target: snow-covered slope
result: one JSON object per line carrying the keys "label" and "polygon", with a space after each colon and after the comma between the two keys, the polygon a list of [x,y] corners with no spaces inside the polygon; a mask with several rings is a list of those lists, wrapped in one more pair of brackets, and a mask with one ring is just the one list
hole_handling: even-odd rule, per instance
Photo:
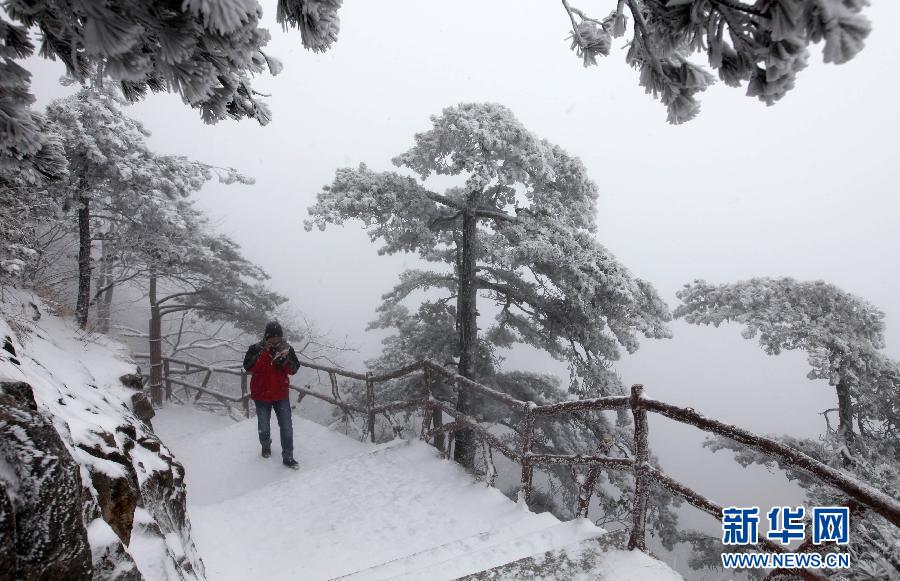
{"label": "snow-covered slope", "polygon": [[[0,411],[0,465],[0,492],[11,501],[0,513],[0,522],[11,513],[20,528],[28,517],[34,538],[29,547],[19,547],[19,566],[30,568],[18,574],[45,579],[54,546],[89,543],[86,566],[93,579],[204,579],[203,565],[195,549],[185,511],[185,490],[181,467],[147,425],[135,416],[129,406],[136,392],[120,383],[119,377],[135,370],[124,346],[101,335],[85,335],[67,318],[54,316],[40,299],[26,292],[4,289],[0,306],[0,380],[9,385],[28,385],[26,400],[35,407],[30,419],[9,405]],[[74,463],[75,490],[52,490],[53,467]],[[38,433],[42,423],[53,427],[65,449],[49,454],[46,441],[33,437],[29,430]],[[65,530],[46,529],[46,522],[52,523],[62,508],[77,515]],[[41,506],[42,499],[25,493],[45,487],[58,506]],[[34,552],[38,542],[47,546],[43,553]]]}
{"label": "snow-covered slope", "polygon": [[[455,464],[441,459],[434,449],[420,442],[397,441],[377,446],[363,444],[294,416],[295,446],[302,470],[294,472],[281,467],[277,452],[269,459],[260,458],[254,419],[237,423],[182,406],[168,406],[155,418],[158,433],[186,466],[193,533],[211,581],[247,579],[299,579],[311,581],[340,578],[358,580],[403,579],[413,580],[452,579],[602,536],[603,531],[586,521],[563,523],[548,514],[534,514],[497,491],[475,481]],[[634,563],[653,563],[657,577],[637,576],[633,579],[681,579],[663,564],[641,555]],[[623,561],[622,551],[608,551],[609,570],[617,574],[629,569],[614,565]]]}

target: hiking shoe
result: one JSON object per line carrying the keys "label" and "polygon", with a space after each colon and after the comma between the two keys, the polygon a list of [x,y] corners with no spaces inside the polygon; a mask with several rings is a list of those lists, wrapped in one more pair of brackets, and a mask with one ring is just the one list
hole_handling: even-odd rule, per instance
{"label": "hiking shoe", "polygon": [[284,459],[283,461],[283,465],[294,470],[299,470],[300,466],[298,462],[295,459],[291,458],[289,459]]}

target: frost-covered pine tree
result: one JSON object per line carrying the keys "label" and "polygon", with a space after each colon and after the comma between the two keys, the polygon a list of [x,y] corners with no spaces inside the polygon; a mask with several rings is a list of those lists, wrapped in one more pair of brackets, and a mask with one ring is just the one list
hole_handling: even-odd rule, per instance
{"label": "frost-covered pine tree", "polygon": [[[836,391],[837,403],[837,420],[836,434],[848,444],[852,444],[858,434],[865,432],[868,413],[874,411],[866,397],[879,395],[872,381],[881,372],[883,356],[879,351],[884,347],[884,313],[866,301],[822,281],[803,282],[788,278],[757,278],[732,284],[713,285],[701,280],[685,286],[676,296],[683,301],[674,314],[693,324],[711,324],[717,327],[724,322],[744,323],[743,337],[756,338],[767,353],[775,355],[784,350],[800,349],[806,352],[811,369],[806,376],[811,379],[825,379]],[[848,447],[841,453],[851,457],[853,451]],[[890,393],[882,393],[886,401],[890,401]]]}
{"label": "frost-covered pine tree", "polygon": [[594,18],[564,0],[562,4],[570,17],[572,48],[587,66],[596,65],[598,56],[608,56],[614,40],[631,32],[625,61],[639,71],[639,84],[667,106],[669,123],[681,123],[695,117],[701,108],[696,96],[716,79],[705,68],[689,60],[694,53],[703,53],[720,79],[729,86],[738,87],[746,83],[748,95],[772,105],[794,87],[798,72],[805,68],[809,55],[809,45],[824,42],[824,62],[840,64],[852,59],[863,47],[871,25],[861,13],[868,0],[702,0],[621,0],[606,2],[583,2],[593,9],[614,8],[608,15]]}
{"label": "frost-covered pine tree", "polygon": [[[281,63],[262,51],[270,38],[268,30],[258,27],[263,8],[254,0],[189,0],[174,3],[157,0],[122,0],[113,2],[26,0],[4,0],[0,24],[0,117],[4,120],[0,136],[0,167],[14,164],[28,166],[45,145],[39,121],[29,109],[34,99],[29,89],[30,73],[18,62],[34,54],[36,46],[28,32],[40,31],[39,55],[63,62],[68,75],[79,81],[110,82],[118,86],[128,100],[138,100],[150,92],[168,91],[179,94],[187,105],[200,111],[202,118],[209,123],[228,118],[252,118],[265,125],[272,115],[252,85],[252,77],[267,70],[274,75],[281,71]],[[299,27],[303,46],[314,51],[326,51],[336,39],[339,29],[338,10],[343,0],[277,0],[277,20],[286,28]]]}
{"label": "frost-covered pine tree", "polygon": [[162,203],[165,198],[173,199],[184,197],[197,190],[216,173],[224,184],[246,179],[231,168],[220,170],[209,165],[174,156],[159,156],[150,151],[144,139],[150,134],[140,123],[125,115],[115,91],[84,88],[72,96],[54,101],[48,106],[46,115],[58,134],[66,157],[67,176],[53,182],[48,189],[50,197],[59,201],[66,209],[73,208],[77,218],[78,258],[78,286],[75,316],[82,327],[86,326],[89,314],[93,243],[102,224],[134,224],[143,209]]}
{"label": "frost-covered pine tree", "polygon": [[49,187],[49,194],[67,210],[73,209],[77,220],[78,258],[78,287],[75,314],[79,325],[84,329],[88,319],[92,262],[93,233],[92,206],[104,204],[104,200],[117,194],[117,188],[141,173],[137,170],[150,153],[143,140],[148,134],[141,124],[125,116],[112,93],[83,89],[71,97],[54,101],[47,108],[46,115],[59,133],[66,157],[68,172],[65,178],[56,181]]}
{"label": "frost-covered pine tree", "polygon": [[[432,128],[415,136],[415,146],[394,159],[394,164],[414,171],[419,179],[392,172],[375,172],[364,166],[338,170],[334,182],[319,194],[306,229],[360,220],[373,240],[384,242],[379,253],[411,252],[436,265],[434,270],[407,270],[381,304],[375,327],[396,329],[398,333],[387,339],[378,366],[391,367],[423,356],[454,365],[460,375],[510,390],[517,397],[540,399],[564,396],[559,387],[538,375],[520,383],[497,373],[495,350],[523,342],[570,364],[570,393],[582,396],[623,394],[620,378],[609,368],[622,349],[636,351],[639,337],[670,337],[668,309],[650,284],[634,276],[595,240],[596,187],[580,160],[528,131],[505,106],[493,104],[460,104],[432,118]],[[593,429],[604,432],[615,453],[629,454],[631,444],[625,417],[617,429],[599,418],[578,435],[594,450],[598,439],[586,436]],[[461,183],[440,193],[428,190],[423,181],[434,174],[458,176]],[[456,459],[471,467],[476,444],[465,436],[456,440]],[[477,417],[491,412],[463,392],[458,403],[459,410]],[[404,303],[415,291],[428,291],[426,300],[412,314]],[[478,315],[481,300],[495,304],[497,313],[493,323]]]}
{"label": "frost-covered pine tree", "polygon": [[[694,324],[711,324],[717,327],[725,321],[745,324],[743,334],[747,339],[757,337],[765,352],[775,355],[785,350],[799,349],[805,351],[811,368],[808,378],[825,380],[835,389],[837,408],[825,404],[826,433],[824,439],[814,440],[782,436],[782,441],[825,463],[847,470],[863,481],[894,497],[900,496],[900,364],[884,354],[884,313],[871,304],[830,284],[820,281],[804,282],[786,278],[758,278],[731,284],[713,285],[701,280],[687,286],[677,294],[684,303],[675,310],[675,316]],[[900,576],[900,532],[881,517],[855,507],[850,538],[854,567],[847,576],[854,579],[885,579]],[[782,465],[766,455],[747,449],[728,439],[714,438],[705,444],[714,450],[729,449],[736,452],[735,458],[741,465],[759,464],[771,467],[777,465],[807,490],[810,502],[818,506],[846,505],[846,500],[832,488],[789,465]],[[716,547],[697,538],[698,563],[718,563]],[[829,419],[829,414],[837,412],[836,427]]]}
{"label": "frost-covered pine tree", "polygon": [[477,304],[480,294],[500,307],[495,322],[482,336],[499,347],[519,342],[529,344],[569,363],[572,373],[571,392],[581,395],[604,395],[621,392],[621,382],[609,368],[622,349],[636,351],[639,337],[670,337],[668,309],[651,284],[635,277],[595,240],[596,187],[580,160],[526,130],[506,107],[495,104],[460,104],[432,118],[432,129],[415,135],[416,146],[393,160],[395,165],[411,169],[423,180],[433,174],[460,176],[462,184],[439,193],[428,190],[419,180],[392,172],[375,172],[366,167],[338,169],[334,182],[319,194],[306,229],[358,219],[364,224],[372,240],[383,240],[379,253],[415,252],[423,259],[445,267],[439,271],[406,270],[380,310],[386,318],[415,290],[437,288],[453,296],[442,303],[456,306],[460,374],[474,379],[478,338]]}

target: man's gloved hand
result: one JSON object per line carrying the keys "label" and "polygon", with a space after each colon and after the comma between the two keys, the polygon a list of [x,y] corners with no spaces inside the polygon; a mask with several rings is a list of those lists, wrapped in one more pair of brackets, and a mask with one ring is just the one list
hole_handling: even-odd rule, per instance
{"label": "man's gloved hand", "polygon": [[272,351],[273,363],[276,367],[281,368],[288,362],[288,358],[291,347],[287,342],[283,341],[274,346]]}

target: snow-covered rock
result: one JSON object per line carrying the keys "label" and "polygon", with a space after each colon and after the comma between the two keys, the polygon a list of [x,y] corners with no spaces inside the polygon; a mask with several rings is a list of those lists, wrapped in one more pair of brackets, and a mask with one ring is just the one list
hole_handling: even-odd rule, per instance
{"label": "snow-covered rock", "polygon": [[82,484],[78,466],[51,423],[38,408],[29,385],[22,382],[0,381],[0,572],[0,577],[31,579],[48,578],[89,579],[91,572],[91,553],[86,532],[82,522]]}
{"label": "snow-covered rock", "polygon": [[[118,379],[135,370],[123,346],[103,336],[85,335],[66,319],[50,314],[38,297],[5,288],[0,308],[0,376],[5,382],[0,401],[0,489],[0,545],[13,538],[19,571],[0,566],[0,580],[9,570],[11,578],[176,579],[205,579],[204,567],[194,544],[186,508],[186,489],[183,467],[131,407],[135,390]],[[67,571],[66,575],[30,575],[21,565],[40,560],[48,571]],[[35,317],[29,303],[35,304],[43,316]],[[73,563],[77,558],[86,559],[80,569]],[[29,392],[33,398],[10,395]],[[2,528],[11,521],[15,528]]]}

